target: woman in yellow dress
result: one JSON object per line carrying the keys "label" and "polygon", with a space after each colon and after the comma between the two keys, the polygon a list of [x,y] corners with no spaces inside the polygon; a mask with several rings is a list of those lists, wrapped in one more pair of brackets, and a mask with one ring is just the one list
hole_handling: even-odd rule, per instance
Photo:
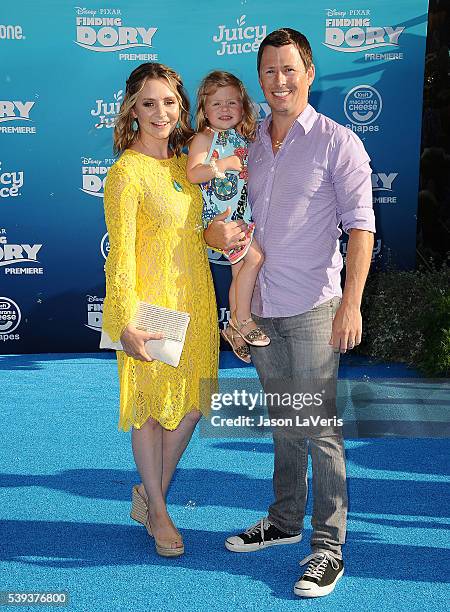
{"label": "woman in yellow dress", "polygon": [[[105,216],[109,237],[110,249],[105,266],[106,288],[102,326],[113,341],[121,340],[124,351],[117,354],[120,383],[120,412],[119,429],[132,430],[133,454],[142,483],[133,487],[131,517],[145,525],[150,535],[154,536],[157,552],[164,556],[178,556],[184,552],[182,537],[171,520],[166,507],[166,494],[177,464],[205,407],[200,398],[201,379],[216,381],[218,364],[218,334],[216,302],[202,230],[202,199],[200,190],[186,180],[186,155],[181,152],[193,133],[189,124],[189,102],[179,76],[171,69],[161,64],[149,63],[141,65],[131,73],[114,131],[114,149],[121,156],[109,171],[105,187]],[[190,314],[190,319],[180,363],[176,368],[152,359],[145,351],[144,344],[148,339],[159,337],[136,329],[131,323],[140,300]]]}

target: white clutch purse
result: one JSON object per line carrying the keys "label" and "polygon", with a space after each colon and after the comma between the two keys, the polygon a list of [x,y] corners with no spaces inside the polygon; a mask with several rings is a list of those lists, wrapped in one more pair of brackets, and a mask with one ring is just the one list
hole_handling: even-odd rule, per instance
{"label": "white clutch purse", "polygon": [[[132,321],[133,325],[139,329],[152,333],[162,333],[164,338],[160,340],[150,340],[145,343],[146,352],[154,359],[165,363],[174,367],[178,366],[180,360],[184,345],[187,328],[189,324],[190,318],[188,313],[173,310],[144,302],[139,302],[137,311]],[[120,342],[113,342],[105,330],[102,329],[100,344],[100,349],[124,350]]]}

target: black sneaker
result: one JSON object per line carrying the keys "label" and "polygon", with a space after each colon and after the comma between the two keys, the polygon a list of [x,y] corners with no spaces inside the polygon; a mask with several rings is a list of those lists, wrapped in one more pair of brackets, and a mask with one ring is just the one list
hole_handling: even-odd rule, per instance
{"label": "black sneaker", "polygon": [[294,587],[294,593],[301,597],[319,597],[327,595],[332,592],[338,580],[342,577],[344,570],[344,566],[343,561],[332,556],[324,552],[318,552],[310,555],[301,561],[299,565],[303,565],[309,562],[308,566],[306,570]]}
{"label": "black sneaker", "polygon": [[301,534],[293,535],[287,534],[276,527],[270,522],[268,518],[263,518],[255,524],[242,533],[236,536],[229,536],[225,542],[225,547],[229,550],[235,552],[252,552],[269,546],[285,544],[294,544],[301,540]]}

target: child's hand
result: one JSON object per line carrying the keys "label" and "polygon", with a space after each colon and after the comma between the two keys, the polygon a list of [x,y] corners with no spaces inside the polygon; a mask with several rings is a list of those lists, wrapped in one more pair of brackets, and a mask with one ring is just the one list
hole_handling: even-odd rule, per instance
{"label": "child's hand", "polygon": [[242,163],[241,159],[237,156],[236,155],[232,155],[224,158],[221,160],[219,160],[223,162],[224,170],[222,171],[236,171],[240,172],[242,169]]}

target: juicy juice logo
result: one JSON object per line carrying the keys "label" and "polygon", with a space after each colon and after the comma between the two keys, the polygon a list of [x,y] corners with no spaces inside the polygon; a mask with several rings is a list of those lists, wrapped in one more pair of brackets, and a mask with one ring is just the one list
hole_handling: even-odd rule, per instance
{"label": "juicy juice logo", "polygon": [[2,172],[2,162],[0,162],[0,198],[17,197],[22,195],[19,190],[24,184],[24,171],[20,171]]}
{"label": "juicy juice logo", "polygon": [[119,112],[121,103],[123,96],[123,89],[113,94],[114,102],[109,102],[102,99],[97,99],[95,108],[91,109],[90,114],[96,119],[95,128],[100,129],[104,127],[109,128],[113,128],[114,126],[116,116]]}
{"label": "juicy juice logo", "polygon": [[236,20],[238,27],[229,28],[224,25],[219,25],[217,34],[213,36],[213,41],[220,46],[216,53],[220,56],[225,55],[231,55],[249,53],[257,53],[260,45],[266,35],[267,25],[260,25],[246,26],[246,15],[243,15]]}

